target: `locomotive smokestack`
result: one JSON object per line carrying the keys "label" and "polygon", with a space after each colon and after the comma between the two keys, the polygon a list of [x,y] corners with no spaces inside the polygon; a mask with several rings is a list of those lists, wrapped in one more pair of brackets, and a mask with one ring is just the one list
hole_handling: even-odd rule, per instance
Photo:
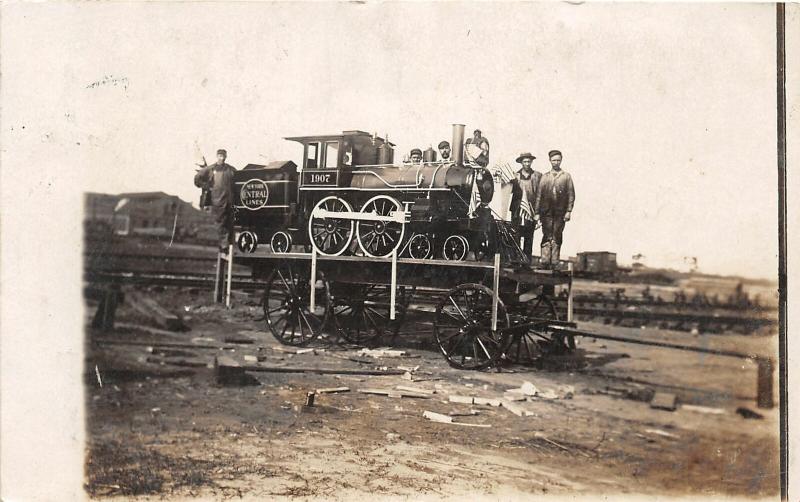
{"label": "locomotive smokestack", "polygon": [[452,156],[454,164],[459,167],[463,166],[464,144],[463,146],[464,140],[465,125],[461,124],[453,124],[452,129],[453,133],[451,146],[452,150]]}

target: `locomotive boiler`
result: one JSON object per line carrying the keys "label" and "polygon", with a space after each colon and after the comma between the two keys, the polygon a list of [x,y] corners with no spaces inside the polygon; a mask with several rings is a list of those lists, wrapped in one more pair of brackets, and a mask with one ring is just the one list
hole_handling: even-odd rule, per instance
{"label": "locomotive boiler", "polygon": [[267,165],[249,165],[235,174],[235,224],[239,233],[237,242],[242,252],[254,251],[259,243],[268,242],[274,253],[289,252],[294,245],[314,248],[319,254],[333,256],[352,253],[375,257],[384,257],[396,253],[418,259],[438,257],[459,261],[471,255],[479,259],[493,250],[494,219],[486,205],[492,200],[494,184],[487,169],[463,163],[464,125],[453,125],[453,161],[393,164],[393,145],[386,139],[360,131],[346,131],[338,135],[287,137],[303,146],[303,157],[299,171],[293,162],[277,162]]}

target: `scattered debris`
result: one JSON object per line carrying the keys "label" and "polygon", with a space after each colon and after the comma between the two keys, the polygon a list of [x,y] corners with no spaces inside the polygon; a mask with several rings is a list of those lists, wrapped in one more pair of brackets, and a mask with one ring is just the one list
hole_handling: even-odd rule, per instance
{"label": "scattered debris", "polygon": [[474,404],[479,405],[486,405],[496,407],[501,407],[502,403],[501,399],[497,398],[491,398],[475,397],[473,400]]}
{"label": "scattered debris", "polygon": [[450,402],[454,403],[469,404],[474,404],[474,397],[470,396],[450,395],[448,398]]}
{"label": "scattered debris", "polygon": [[138,312],[154,322],[161,327],[171,331],[184,331],[188,329],[181,318],[176,315],[171,313],[162,307],[153,298],[145,296],[141,293],[137,292],[132,292],[127,294],[128,304]]}
{"label": "scattered debris", "polygon": [[[311,373],[322,374],[345,375],[373,375],[377,376],[388,375],[397,375],[401,374],[398,370],[371,370],[349,369],[319,368],[312,368],[277,366],[247,365],[241,365],[228,356],[218,356],[215,360],[215,367],[229,367],[239,372],[261,372],[284,373]],[[228,362],[233,362],[233,365],[229,365]]]}
{"label": "scattered debris", "polygon": [[310,407],[314,406],[315,396],[316,395],[314,391],[309,391],[308,393],[307,391],[305,406]]}
{"label": "scattered debris", "polygon": [[245,337],[241,335],[229,335],[224,338],[225,343],[242,344],[254,344],[255,340],[249,337]]}
{"label": "scattered debris", "polygon": [[506,392],[503,397],[506,401],[512,402],[517,401],[525,401],[526,397],[523,395]]}
{"label": "scattered debris", "polygon": [[525,395],[530,396],[535,396],[538,392],[538,390],[531,382],[525,381],[519,390]]}
{"label": "scattered debris", "polygon": [[347,387],[336,387],[334,388],[326,388],[318,389],[317,388],[316,393],[321,394],[340,393],[345,392],[349,392],[351,388]]}
{"label": "scattered debris", "polygon": [[673,394],[669,393],[660,392],[656,392],[652,399],[650,403],[650,407],[656,409],[661,409],[669,411],[675,411],[677,406],[677,396]]}
{"label": "scattered debris", "polygon": [[103,386],[102,380],[101,377],[99,370],[98,365],[95,365],[95,371],[98,383],[100,388],[104,387]]}
{"label": "scattered debris", "polygon": [[480,414],[478,410],[471,409],[467,412],[456,412],[456,411],[448,413],[448,415],[452,417],[467,416],[475,416]]}
{"label": "scattered debris", "polygon": [[507,409],[514,414],[521,417],[524,416],[531,416],[535,414],[512,401],[504,401],[501,406]]}
{"label": "scattered debris", "polygon": [[376,358],[385,357],[401,357],[406,355],[406,351],[401,350],[385,349],[373,349],[363,348],[357,353],[360,355],[368,356]]}
{"label": "scattered debris", "polygon": [[747,408],[743,407],[736,408],[736,413],[746,419],[762,419],[765,417],[761,414],[753,411]]}
{"label": "scattered debris", "polygon": [[648,433],[675,439],[679,438],[680,437],[676,435],[659,429],[646,429],[645,432]]}
{"label": "scattered debris", "polygon": [[397,366],[397,369],[405,371],[409,373],[413,373],[419,370],[420,366],[419,365],[411,367],[412,366]]}
{"label": "scattered debris", "polygon": [[436,391],[417,387],[405,386],[400,385],[396,386],[397,391],[398,390],[416,393],[432,395],[436,393]]}
{"label": "scattered debris", "polygon": [[563,445],[552,440],[542,433],[537,431],[534,435],[535,438],[541,439],[565,451],[570,451],[570,449]]}
{"label": "scattered debris", "polygon": [[423,414],[424,417],[434,422],[473,427],[488,428],[492,426],[489,424],[472,424],[460,422],[454,422],[451,416],[429,411],[424,411]]}
{"label": "scattered debris", "polygon": [[442,423],[453,423],[453,419],[451,416],[429,411],[424,411],[423,414],[424,417],[432,421]]}
{"label": "scattered debris", "polygon": [[682,404],[680,409],[702,413],[711,414],[724,414],[727,412],[723,409],[694,405]]}
{"label": "scattered debris", "polygon": [[389,397],[399,397],[426,398],[424,399],[430,398],[430,395],[413,392],[391,389],[374,389],[368,388],[366,389],[358,389],[358,393],[385,395]]}

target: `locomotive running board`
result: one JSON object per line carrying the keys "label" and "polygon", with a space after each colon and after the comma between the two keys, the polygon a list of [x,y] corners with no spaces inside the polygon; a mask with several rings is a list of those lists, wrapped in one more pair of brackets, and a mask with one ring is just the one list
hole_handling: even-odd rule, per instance
{"label": "locomotive running board", "polygon": [[345,211],[339,212],[335,211],[331,211],[321,208],[316,208],[311,214],[311,218],[315,218],[328,219],[326,218],[364,221],[393,222],[402,224],[410,222],[410,211],[393,211],[387,216],[378,215],[376,212],[364,213],[365,212]]}

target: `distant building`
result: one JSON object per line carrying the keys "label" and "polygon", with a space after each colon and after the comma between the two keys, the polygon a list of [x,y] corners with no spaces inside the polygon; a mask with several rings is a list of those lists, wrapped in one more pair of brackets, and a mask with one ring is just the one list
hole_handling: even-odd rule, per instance
{"label": "distant building", "polygon": [[115,195],[92,193],[86,193],[84,220],[88,228],[96,229],[100,226],[105,226],[118,235],[136,235],[168,238],[178,240],[214,240],[215,228],[210,214],[194,207],[176,196],[160,192],[140,192]]}

